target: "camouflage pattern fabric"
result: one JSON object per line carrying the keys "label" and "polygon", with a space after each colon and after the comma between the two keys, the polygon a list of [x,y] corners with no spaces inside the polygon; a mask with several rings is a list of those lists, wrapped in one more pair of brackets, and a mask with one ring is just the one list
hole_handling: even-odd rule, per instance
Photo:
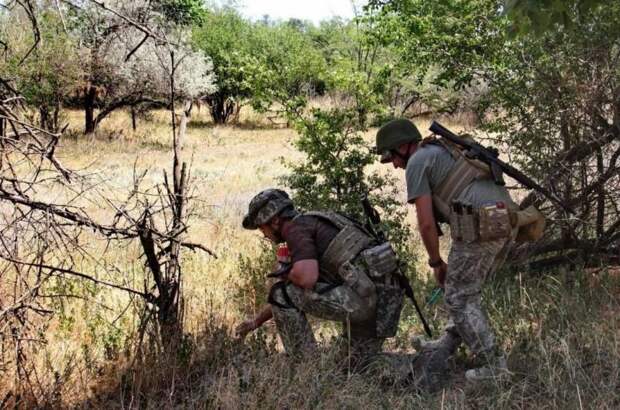
{"label": "camouflage pattern fabric", "polygon": [[386,338],[395,336],[397,332],[398,326],[403,305],[404,291],[399,285],[385,284],[376,284],[377,302],[377,309],[376,332],[378,336]]}
{"label": "camouflage pattern fabric", "polygon": [[316,348],[315,338],[306,316],[308,314],[322,319],[338,321],[343,324],[343,337],[346,352],[356,365],[366,361],[370,357],[380,351],[383,340],[375,337],[375,298],[362,298],[347,285],[335,286],[323,283],[317,283],[313,289],[302,289],[289,282],[285,286],[275,288],[271,296],[273,300],[272,307],[273,314],[280,337],[287,353],[299,357],[306,351]]}
{"label": "camouflage pattern fabric", "polygon": [[268,189],[258,193],[250,202],[248,212],[245,216],[242,223],[243,227],[250,230],[257,229],[258,225],[265,224],[284,209],[288,207],[293,207],[293,203],[286,192],[278,189]]}
{"label": "camouflage pattern fabric", "polygon": [[445,285],[445,299],[451,318],[458,333],[464,342],[477,357],[486,358],[494,357],[498,353],[494,334],[489,324],[488,319],[481,305],[481,292],[483,284],[503,262],[512,243],[512,239],[505,239],[483,242],[466,243],[461,241],[454,241],[451,248],[448,259],[448,270]]}

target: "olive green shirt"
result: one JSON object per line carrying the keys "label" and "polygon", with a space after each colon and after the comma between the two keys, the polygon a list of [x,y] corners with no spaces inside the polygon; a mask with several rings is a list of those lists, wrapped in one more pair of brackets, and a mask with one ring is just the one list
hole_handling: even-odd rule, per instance
{"label": "olive green shirt", "polygon": [[[441,146],[430,144],[419,148],[408,160],[406,168],[407,202],[412,203],[419,197],[425,195],[432,195],[451,171],[456,162],[448,151]],[[497,185],[490,179],[476,180],[466,187],[456,199],[461,202],[470,204],[477,207],[498,201],[512,202],[509,194],[505,187]]]}

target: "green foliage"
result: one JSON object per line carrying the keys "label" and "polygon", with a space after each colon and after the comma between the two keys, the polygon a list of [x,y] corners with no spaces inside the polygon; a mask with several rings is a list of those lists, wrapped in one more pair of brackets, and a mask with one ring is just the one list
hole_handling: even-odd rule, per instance
{"label": "green foliage", "polygon": [[432,83],[441,86],[449,86],[459,89],[468,85],[475,79],[476,67],[500,46],[503,29],[507,23],[506,18],[500,15],[501,2],[497,0],[445,0],[437,1],[413,0],[393,0],[388,2],[371,0],[368,6],[369,12],[377,13],[383,21],[377,34],[385,43],[392,43],[399,48],[399,54],[403,61],[417,67],[422,78],[433,67],[440,68]]}
{"label": "green foliage", "polygon": [[38,24],[41,38],[40,43],[24,61],[23,58],[35,41],[33,34],[29,31],[24,31],[21,25],[26,23],[20,15],[12,15],[7,17],[7,25],[3,34],[4,40],[9,46],[7,58],[0,62],[0,71],[9,75],[14,81],[13,86],[21,92],[28,106],[33,107],[31,120],[36,121],[42,128],[57,132],[61,126],[63,101],[80,87],[83,73],[79,62],[80,56],[77,39],[65,33],[60,19],[57,14],[51,11],[44,11],[39,15]]}
{"label": "green foliage", "polygon": [[253,77],[253,94],[251,102],[253,107],[260,111],[268,111],[274,101],[283,105],[294,97],[323,92],[327,67],[323,56],[307,34],[298,25],[290,24],[281,24],[274,26],[259,24],[254,26],[253,52],[260,62],[260,71]]}
{"label": "green foliage", "polygon": [[367,174],[365,169],[378,159],[367,142],[363,139],[356,112],[352,110],[335,109],[327,111],[320,109],[312,109],[307,117],[300,115],[293,117],[294,124],[300,136],[294,145],[307,156],[304,162],[298,163],[286,163],[292,172],[282,181],[295,192],[294,201],[301,210],[330,210],[344,213],[360,221],[367,221],[360,200],[367,194],[373,204],[382,211],[384,225],[392,241],[402,249],[408,235],[408,228],[405,223],[406,213],[398,199],[398,192],[394,181],[375,172]]}
{"label": "green foliage", "polygon": [[511,25],[510,27],[514,34],[523,34],[534,33],[539,35],[543,33],[560,27],[567,28],[575,28],[577,22],[581,19],[584,14],[588,14],[591,10],[605,6],[610,2],[602,0],[539,0],[535,1],[527,0],[506,0],[504,3],[504,12],[511,18]]}
{"label": "green foliage", "polygon": [[217,79],[218,91],[207,98],[216,122],[224,122],[235,117],[241,105],[250,104],[259,111],[268,111],[274,102],[283,103],[294,96],[301,95],[321,87],[323,74],[326,68],[325,62],[307,35],[296,26],[287,24],[270,25],[261,23],[252,23],[244,19],[232,8],[215,9],[208,13],[203,24],[194,30],[194,44],[212,58]]}
{"label": "green foliage", "polygon": [[154,9],[160,12],[165,19],[179,25],[199,24],[203,22],[205,15],[204,2],[201,0],[158,0],[153,2]]}

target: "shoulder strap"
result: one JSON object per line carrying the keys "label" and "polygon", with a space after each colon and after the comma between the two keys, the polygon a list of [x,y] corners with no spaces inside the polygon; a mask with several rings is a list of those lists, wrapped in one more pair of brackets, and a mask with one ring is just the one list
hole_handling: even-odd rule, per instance
{"label": "shoulder strap", "polygon": [[361,224],[357,221],[351,218],[341,214],[334,212],[311,211],[304,213],[299,216],[314,216],[324,220],[331,223],[337,228],[341,231],[345,226],[353,225],[365,231],[366,231]]}
{"label": "shoulder strap", "polygon": [[448,141],[440,138],[435,141],[449,151],[456,163],[449,173],[432,195],[433,203],[444,219],[449,221],[450,211],[450,206],[453,200],[459,196],[463,190],[475,180],[489,178],[491,174],[489,166],[481,161],[467,158],[465,151]]}

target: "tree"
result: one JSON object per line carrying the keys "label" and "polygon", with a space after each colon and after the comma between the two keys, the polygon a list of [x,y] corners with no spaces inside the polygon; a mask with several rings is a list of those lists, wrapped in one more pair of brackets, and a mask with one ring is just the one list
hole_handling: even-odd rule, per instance
{"label": "tree", "polygon": [[252,94],[253,88],[251,78],[257,65],[257,59],[251,46],[251,25],[247,22],[235,11],[229,8],[214,10],[207,13],[201,26],[194,30],[193,38],[195,46],[211,57],[217,82],[217,91],[203,97],[209,105],[214,122],[219,123],[224,123],[237,116],[241,107]]}
{"label": "tree", "polygon": [[253,91],[250,101],[253,107],[259,111],[269,111],[275,101],[281,109],[289,101],[297,97],[321,94],[325,91],[327,68],[325,60],[310,36],[306,33],[306,27],[302,22],[290,21],[273,26],[258,24],[254,26],[253,49],[258,61],[258,68],[252,78],[252,85]]}
{"label": "tree", "polygon": [[[120,108],[131,107],[146,103],[165,106],[167,92],[166,81],[161,80],[167,77],[162,67],[162,53],[169,53],[166,38],[174,33],[175,19],[168,15],[158,13],[172,13],[175,9],[170,1],[164,3],[136,2],[126,2],[120,1],[105,4],[130,20],[151,27],[158,27],[158,34],[146,32],[125,19],[115,15],[111,17],[95,3],[90,3],[75,11],[71,20],[73,30],[79,34],[88,57],[86,78],[82,101],[85,112],[85,133],[93,133],[98,124],[112,112]],[[201,52],[192,52],[184,40],[176,44],[179,66],[176,70],[177,75],[183,78],[183,85],[196,87],[192,93],[209,93],[214,91],[210,60]],[[186,21],[192,13],[181,7],[179,21]],[[192,71],[197,79],[190,81],[188,71]],[[191,90],[179,90],[187,94]],[[189,61],[199,65],[189,65]],[[95,116],[95,109],[99,110]]]}
{"label": "tree", "polygon": [[59,17],[53,10],[41,9],[38,21],[40,44],[33,52],[31,57],[22,62],[20,60],[35,41],[34,32],[23,29],[24,24],[28,24],[26,15],[20,10],[16,10],[7,14],[3,25],[6,29],[4,42],[12,45],[10,57],[0,64],[0,69],[17,80],[16,87],[20,89],[27,105],[33,108],[33,115],[29,115],[33,121],[37,122],[41,128],[57,133],[61,127],[62,111],[63,103],[67,95],[72,95],[79,89],[82,74],[79,51],[76,39],[65,32]]}
{"label": "tree", "polygon": [[283,182],[295,192],[294,197],[295,202],[302,210],[328,210],[341,212],[362,221],[367,221],[360,201],[366,196],[382,211],[384,227],[389,231],[391,240],[401,249],[405,249],[409,231],[405,221],[406,213],[400,206],[395,181],[380,175],[375,172],[367,174],[365,168],[376,161],[376,155],[362,137],[356,111],[343,109],[312,109],[305,115],[300,105],[290,104],[288,108],[288,116],[300,135],[294,145],[307,156],[301,163],[287,163],[291,173],[283,178]]}

